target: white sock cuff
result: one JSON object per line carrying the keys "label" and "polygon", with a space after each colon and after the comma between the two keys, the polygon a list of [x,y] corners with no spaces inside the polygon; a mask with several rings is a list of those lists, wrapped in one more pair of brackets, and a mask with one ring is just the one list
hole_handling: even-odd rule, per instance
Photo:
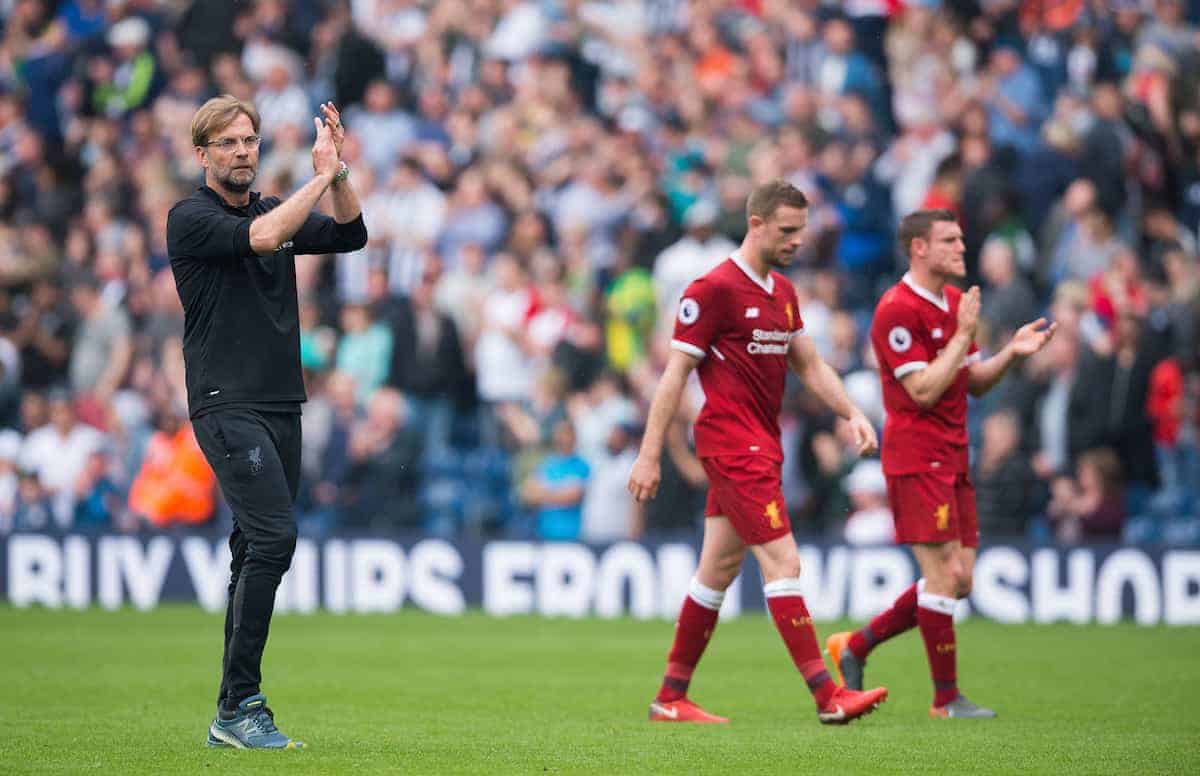
{"label": "white sock cuff", "polygon": [[803,595],[803,587],[799,578],[783,578],[764,585],[764,593],[767,598],[786,596],[799,596]]}
{"label": "white sock cuff", "polygon": [[953,616],[958,601],[952,597],[923,592],[918,595],[918,607],[930,610]]}
{"label": "white sock cuff", "polygon": [[715,611],[720,610],[725,596],[725,592],[712,589],[707,587],[701,583],[694,576],[690,582],[688,595],[697,603],[705,608]]}

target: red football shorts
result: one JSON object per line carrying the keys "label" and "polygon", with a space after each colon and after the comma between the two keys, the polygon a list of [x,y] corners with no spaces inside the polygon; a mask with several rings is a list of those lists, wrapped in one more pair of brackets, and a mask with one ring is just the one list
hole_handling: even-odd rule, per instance
{"label": "red football shorts", "polygon": [[889,504],[893,512],[897,541],[903,544],[938,543],[959,540],[964,547],[978,547],[979,535],[974,485],[965,473],[931,473],[886,477]]}
{"label": "red football shorts", "polygon": [[705,512],[706,517],[723,516],[728,519],[742,540],[748,545],[760,545],[791,534],[791,527],[781,488],[781,464],[763,456],[733,456],[702,457],[702,464],[709,481],[709,487]]}

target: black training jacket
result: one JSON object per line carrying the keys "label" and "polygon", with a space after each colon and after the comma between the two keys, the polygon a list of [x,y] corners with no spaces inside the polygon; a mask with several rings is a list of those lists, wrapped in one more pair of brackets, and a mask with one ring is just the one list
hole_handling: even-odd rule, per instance
{"label": "black training jacket", "polygon": [[306,399],[299,354],[298,305],[294,256],[355,251],[366,245],[367,233],[362,217],[341,225],[329,217],[311,213],[296,234],[269,255],[258,256],[250,249],[250,221],[280,205],[277,197],[262,198],[254,192],[247,207],[231,206],[213,190],[204,186],[172,208],[167,221],[167,246],[173,272],[185,315],[183,346],[190,417],[196,417],[218,406],[235,405],[295,410]]}

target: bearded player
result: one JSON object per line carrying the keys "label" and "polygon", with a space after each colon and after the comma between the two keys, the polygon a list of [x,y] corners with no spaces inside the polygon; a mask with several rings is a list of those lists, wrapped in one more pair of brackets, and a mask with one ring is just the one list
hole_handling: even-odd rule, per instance
{"label": "bearded player", "polygon": [[767,606],[792,658],[815,698],[819,721],[829,724],[844,723],[870,712],[886,699],[888,690],[852,691],[835,684],[827,671],[800,587],[800,560],[781,490],[782,452],[778,417],[789,365],[818,397],[850,424],[860,455],[873,454],[878,445],[872,425],[849,400],[837,373],[821,360],[811,339],[803,334],[794,287],[777,269],[789,266],[802,242],[808,203],[803,193],[784,180],[757,186],[747,201],[748,234],[733,256],[690,285],[679,305],[671,352],[652,404],[642,445],[628,487],[639,502],[653,498],[658,488],[664,436],[691,371],[696,368],[707,400],[695,423],[696,448],[710,482],[700,563],[682,607],[661,688],[649,711],[651,721],[728,722],[705,711],[686,697],[690,679],[713,633],[726,591],[738,574],[748,546],[762,571]]}
{"label": "bearded player", "polygon": [[871,341],[879,362],[887,420],[884,431],[882,459],[898,542],[910,545],[923,577],[901,594],[894,604],[858,632],[832,634],[825,644],[846,687],[861,688],[867,655],[882,642],[916,626],[924,641],[935,691],[930,716],[940,718],[993,718],[996,712],[972,703],[957,689],[956,644],[953,615],[957,600],[969,595],[979,539],[974,488],[968,477],[967,392],[978,397],[992,388],[1012,366],[1043,348],[1057,329],[1041,318],[1020,328],[1002,350],[985,361],[974,344],[980,309],[980,291],[974,286],[965,293],[947,283],[966,276],[963,235],[954,215],[946,210],[921,210],[903,218],[899,231],[902,246],[910,261],[910,271],[880,299],[871,328]]}

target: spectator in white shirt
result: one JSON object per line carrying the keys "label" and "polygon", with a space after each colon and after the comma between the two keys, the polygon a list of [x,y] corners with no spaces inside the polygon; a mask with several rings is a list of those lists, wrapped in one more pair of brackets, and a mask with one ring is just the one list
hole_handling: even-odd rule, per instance
{"label": "spectator in white shirt", "polygon": [[311,121],[310,103],[303,89],[295,83],[296,76],[302,71],[296,55],[284,49],[277,49],[271,55],[262,85],[253,99],[261,117],[261,134],[271,140],[282,126],[289,123],[299,123],[307,129]]}
{"label": "spectator in white shirt", "polygon": [[0,430],[0,536],[9,533],[13,527],[13,520],[18,503],[18,494],[19,480],[16,468],[22,444],[20,433],[10,429]]}
{"label": "spectator in white shirt", "polygon": [[887,490],[881,464],[876,460],[863,460],[858,463],[846,478],[845,486],[854,510],[847,520],[844,529],[844,538],[850,545],[869,545],[892,544],[895,540],[893,516],[887,501]]}
{"label": "spectator in white shirt", "polygon": [[714,227],[720,212],[715,204],[702,199],[690,206],[684,215],[683,222],[686,232],[682,238],[664,250],[655,260],[653,271],[653,280],[658,308],[664,321],[673,320],[683,292],[692,281],[709,271],[730,256],[737,246],[725,236],[716,232]]}
{"label": "spectator in white shirt", "polygon": [[50,423],[31,432],[25,440],[21,452],[21,467],[36,472],[41,485],[51,498],[56,522],[63,529],[69,528],[73,519],[76,496],[75,487],[91,455],[105,446],[106,440],[103,432],[78,420],[70,396],[64,392],[53,394],[50,403]]}
{"label": "spectator in white shirt", "polygon": [[532,385],[531,362],[525,348],[526,330],[534,302],[529,281],[523,268],[510,256],[502,254],[493,259],[492,270],[495,281],[493,289],[484,302],[481,332],[476,345],[475,360],[479,395],[486,402],[520,401],[529,397]]}
{"label": "spectator in white shirt", "polygon": [[383,177],[393,168],[399,155],[416,139],[416,126],[413,119],[397,108],[394,88],[386,80],[376,80],[366,87],[362,108],[354,108],[347,111],[346,124],[350,131],[361,139],[363,160]]}
{"label": "spectator in white shirt", "polygon": [[583,502],[581,538],[586,542],[603,543],[636,538],[641,534],[640,506],[634,501],[627,488],[628,478],[637,454],[636,442],[638,437],[637,429],[629,424],[616,424],[610,431],[605,448],[601,454],[588,462],[590,471]]}

